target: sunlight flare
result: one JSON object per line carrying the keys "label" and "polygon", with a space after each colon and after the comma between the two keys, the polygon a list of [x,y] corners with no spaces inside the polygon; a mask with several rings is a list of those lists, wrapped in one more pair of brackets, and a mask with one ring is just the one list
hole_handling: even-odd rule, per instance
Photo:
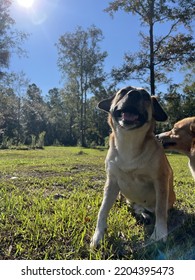
{"label": "sunlight flare", "polygon": [[19,5],[24,7],[27,8],[31,8],[33,5],[34,4],[34,0],[17,0],[17,1]]}

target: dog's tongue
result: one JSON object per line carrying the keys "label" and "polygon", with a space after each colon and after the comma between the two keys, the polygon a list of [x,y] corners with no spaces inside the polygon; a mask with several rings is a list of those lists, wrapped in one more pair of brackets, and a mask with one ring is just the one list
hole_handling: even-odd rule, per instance
{"label": "dog's tongue", "polygon": [[124,120],[133,122],[137,120],[138,119],[138,115],[136,114],[125,112],[126,113],[122,113],[122,119]]}

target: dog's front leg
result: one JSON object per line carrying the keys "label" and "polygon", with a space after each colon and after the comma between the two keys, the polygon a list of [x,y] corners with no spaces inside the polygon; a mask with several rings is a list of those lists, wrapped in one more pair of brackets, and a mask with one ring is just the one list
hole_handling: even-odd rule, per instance
{"label": "dog's front leg", "polygon": [[166,241],[167,235],[168,234],[167,227],[167,221],[168,201],[168,182],[167,178],[162,179],[161,177],[161,180],[158,180],[155,185],[156,197],[156,201],[155,216],[156,220],[155,222],[155,226],[152,236],[151,234],[151,239],[157,241],[161,239],[164,241]]}
{"label": "dog's front leg", "polygon": [[105,185],[104,191],[104,195],[103,199],[99,212],[95,232],[92,238],[91,242],[90,247],[93,248],[97,247],[100,242],[103,238],[105,231],[107,227],[107,217],[109,212],[119,193],[119,188],[116,182],[113,181],[108,178]]}

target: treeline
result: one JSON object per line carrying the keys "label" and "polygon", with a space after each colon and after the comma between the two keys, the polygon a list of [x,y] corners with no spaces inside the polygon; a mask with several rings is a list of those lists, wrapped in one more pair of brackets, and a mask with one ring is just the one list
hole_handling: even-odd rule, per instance
{"label": "treeline", "polygon": [[[27,91],[24,97],[18,97],[12,89],[0,91],[0,120],[1,134],[0,138],[1,148],[6,148],[13,146],[29,145],[40,148],[46,145],[82,145],[81,140],[81,136],[80,100],[76,94],[67,88],[61,89],[54,88],[49,91],[46,97],[42,95],[41,90],[34,83],[28,86]],[[169,116],[168,122],[158,124],[157,128],[158,132],[171,127],[174,122],[185,117],[191,116],[195,116],[195,82],[183,87],[183,92],[178,92],[178,88],[175,86],[170,87],[170,92],[158,98],[165,109]],[[86,103],[85,136],[84,140],[85,146],[92,147],[105,144],[105,140],[109,133],[109,128],[107,124],[107,118],[106,114],[96,109],[97,104],[100,99],[99,94],[87,99]],[[101,95],[105,96],[105,92]]]}
{"label": "treeline", "polygon": [[[33,147],[43,147],[43,145],[81,145],[81,141],[80,106],[80,101],[74,92],[63,89],[60,90],[56,88],[49,90],[48,94],[46,97],[42,95],[41,90],[34,84],[29,85],[25,96],[21,98],[16,95],[12,89],[8,89],[0,92],[0,123],[1,131],[0,141],[2,149],[11,146],[31,145]],[[108,134],[108,129],[105,115],[101,113],[96,109],[97,101],[96,97],[92,97],[86,101],[85,138],[85,146],[103,145],[105,136]]]}

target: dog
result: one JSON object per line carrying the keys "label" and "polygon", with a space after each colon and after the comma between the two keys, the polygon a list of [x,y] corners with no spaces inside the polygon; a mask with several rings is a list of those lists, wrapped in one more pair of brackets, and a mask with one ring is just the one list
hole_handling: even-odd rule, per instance
{"label": "dog", "polygon": [[188,156],[189,160],[189,168],[194,179],[195,181],[195,117],[189,117],[181,120],[177,122],[171,130],[157,135],[157,137],[162,143],[165,149],[179,152],[184,154]]}
{"label": "dog", "polygon": [[131,202],[151,212],[155,212],[155,218],[156,218],[154,230],[150,238],[156,241],[161,239],[166,240],[167,232],[167,215],[168,209],[172,207],[175,200],[175,194],[173,188],[173,175],[172,170],[165,155],[164,149],[161,144],[155,137],[153,132],[155,121],[165,121],[167,116],[155,97],[151,97],[149,93],[144,89],[129,86],[120,90],[113,96],[100,102],[98,108],[107,112],[109,116],[108,122],[112,130],[109,140],[109,148],[105,162],[107,177],[104,189],[104,194],[102,203],[99,212],[95,232],[90,243],[92,248],[97,247],[100,242],[103,238],[107,225],[107,217],[112,206],[120,192]]}

